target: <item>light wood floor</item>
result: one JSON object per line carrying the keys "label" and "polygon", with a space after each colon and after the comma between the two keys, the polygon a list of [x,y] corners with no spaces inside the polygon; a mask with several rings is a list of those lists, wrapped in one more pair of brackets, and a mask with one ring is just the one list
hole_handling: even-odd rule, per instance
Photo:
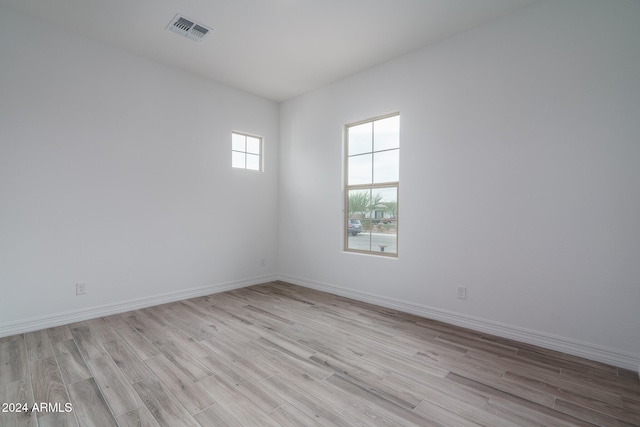
{"label": "light wood floor", "polygon": [[[619,426],[640,425],[640,383],[636,373],[448,325],[284,283],[276,282],[0,339],[0,404],[22,402],[32,409],[34,403],[49,403],[48,410],[17,413],[0,413],[0,426],[271,426],[355,425],[374,426],[442,425],[525,426]],[[68,402],[72,412],[64,412]]]}

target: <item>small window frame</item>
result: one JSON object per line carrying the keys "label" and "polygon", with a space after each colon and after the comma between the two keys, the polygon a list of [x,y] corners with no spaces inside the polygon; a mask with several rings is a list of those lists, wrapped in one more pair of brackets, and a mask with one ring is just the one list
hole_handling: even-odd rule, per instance
{"label": "small window frame", "polygon": [[[232,168],[237,169],[262,172],[264,168],[263,162],[264,154],[264,142],[263,137],[253,134],[236,131],[232,131],[231,146]],[[249,141],[253,140],[257,140],[257,149],[249,148]],[[257,167],[250,167],[250,159],[254,158],[257,157]],[[242,149],[236,145],[239,138],[244,140]],[[252,164],[256,164],[256,162],[252,162]]]}

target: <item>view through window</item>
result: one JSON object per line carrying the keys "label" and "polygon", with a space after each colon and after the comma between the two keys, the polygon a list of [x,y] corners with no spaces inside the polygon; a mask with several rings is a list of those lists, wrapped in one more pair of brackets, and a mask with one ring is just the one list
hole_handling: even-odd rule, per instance
{"label": "view through window", "polygon": [[345,250],[357,252],[374,253],[378,255],[397,256],[398,250],[398,202],[399,180],[399,136],[400,117],[398,113],[376,118],[346,126],[345,228]]}

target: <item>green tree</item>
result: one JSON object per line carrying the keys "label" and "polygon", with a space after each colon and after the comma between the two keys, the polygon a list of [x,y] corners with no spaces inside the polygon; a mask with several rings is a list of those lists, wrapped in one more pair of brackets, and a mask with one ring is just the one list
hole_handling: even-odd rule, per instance
{"label": "green tree", "polygon": [[396,217],[397,213],[397,202],[385,202],[384,204],[386,209],[384,209],[392,215],[392,217]]}
{"label": "green tree", "polygon": [[369,195],[368,200],[367,206],[367,210],[370,212],[375,210],[386,209],[385,205],[382,201],[383,197],[379,194],[377,193],[373,195]]}
{"label": "green tree", "polygon": [[348,214],[350,218],[358,214],[364,218],[366,214],[368,208],[369,202],[369,191],[363,190],[361,191],[350,191],[348,199]]}
{"label": "green tree", "polygon": [[348,203],[348,211],[349,217],[353,217],[355,215],[360,215],[362,219],[366,218],[371,211],[383,209],[387,211],[387,207],[386,203],[382,202],[383,198],[379,193],[373,194],[368,190],[363,190],[355,191],[353,190],[349,192]]}

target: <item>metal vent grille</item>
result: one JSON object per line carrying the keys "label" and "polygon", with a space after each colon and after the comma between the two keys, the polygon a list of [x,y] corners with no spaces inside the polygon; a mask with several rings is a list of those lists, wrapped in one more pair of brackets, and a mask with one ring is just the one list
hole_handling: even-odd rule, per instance
{"label": "metal vent grille", "polygon": [[212,30],[205,26],[194,21],[183,17],[178,14],[176,14],[167,27],[166,29],[183,36],[191,40],[200,41]]}

